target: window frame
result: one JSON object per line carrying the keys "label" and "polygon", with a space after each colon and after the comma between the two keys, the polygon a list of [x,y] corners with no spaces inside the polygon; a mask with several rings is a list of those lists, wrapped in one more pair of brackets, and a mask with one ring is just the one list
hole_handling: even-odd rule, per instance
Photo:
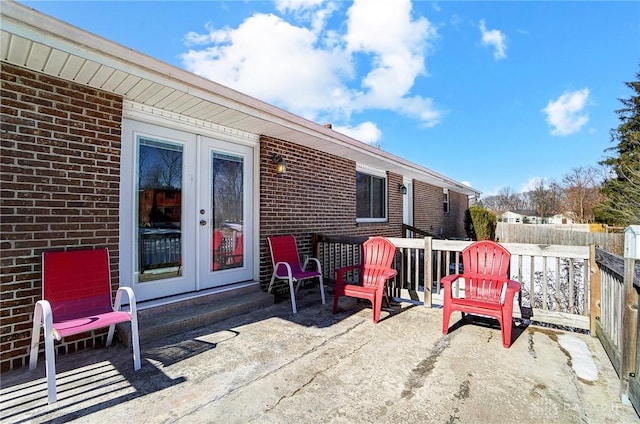
{"label": "window frame", "polygon": [[[366,167],[361,165],[357,165],[355,178],[356,180],[356,223],[371,223],[388,222],[388,178],[386,172]],[[369,181],[370,187],[369,212],[369,217],[358,217],[358,174],[364,175],[370,177]],[[382,181],[382,203],[383,201],[382,209],[383,217],[372,217],[373,213],[373,204],[372,200],[373,194],[373,183],[376,179]]]}

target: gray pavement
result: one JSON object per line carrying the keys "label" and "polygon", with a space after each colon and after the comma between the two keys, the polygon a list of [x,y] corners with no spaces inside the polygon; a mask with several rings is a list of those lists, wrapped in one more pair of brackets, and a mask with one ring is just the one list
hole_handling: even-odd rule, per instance
{"label": "gray pavement", "polygon": [[[299,314],[291,314],[290,304],[285,300],[273,306],[219,322],[180,335],[163,338],[142,345],[143,368],[134,373],[130,350],[120,344],[58,357],[58,403],[47,405],[43,360],[36,370],[21,369],[2,375],[0,399],[2,423],[32,422],[149,423],[558,423],[640,423],[634,409],[619,402],[617,376],[597,338],[570,333],[586,343],[598,368],[598,380],[592,383],[576,376],[569,353],[558,344],[559,331],[522,325],[515,329],[518,336],[510,349],[503,349],[498,325],[464,324],[445,337],[441,333],[442,310],[407,304],[394,305],[375,326],[367,303],[343,299],[340,313],[332,316],[330,304],[321,306],[316,289],[300,292]],[[451,324],[461,316],[455,313]]]}

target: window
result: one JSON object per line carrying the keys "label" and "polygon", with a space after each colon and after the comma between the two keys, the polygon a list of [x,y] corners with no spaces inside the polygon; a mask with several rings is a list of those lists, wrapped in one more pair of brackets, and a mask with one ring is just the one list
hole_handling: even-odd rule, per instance
{"label": "window", "polygon": [[360,172],[356,172],[356,217],[358,221],[379,221],[386,220],[386,178]]}
{"label": "window", "polygon": [[449,213],[449,196],[448,189],[444,188],[446,189],[443,189],[443,209],[444,213]]}

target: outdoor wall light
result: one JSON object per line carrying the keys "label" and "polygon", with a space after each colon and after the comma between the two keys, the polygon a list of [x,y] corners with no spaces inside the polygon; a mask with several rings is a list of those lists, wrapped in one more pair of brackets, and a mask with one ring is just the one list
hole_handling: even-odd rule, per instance
{"label": "outdoor wall light", "polygon": [[407,187],[403,184],[398,184],[398,188],[399,192],[403,195],[407,194]]}
{"label": "outdoor wall light", "polygon": [[287,168],[286,162],[282,156],[283,155],[281,155],[277,153],[273,153],[272,157],[272,161],[275,166],[276,173],[281,174],[285,174],[286,172],[286,166]]}

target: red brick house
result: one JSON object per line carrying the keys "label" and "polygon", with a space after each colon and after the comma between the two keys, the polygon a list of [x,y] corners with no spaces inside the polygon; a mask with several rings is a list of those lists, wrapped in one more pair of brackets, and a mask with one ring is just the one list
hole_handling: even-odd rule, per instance
{"label": "red brick house", "polygon": [[[463,214],[476,190],[433,171],[248,96],[159,61],[12,2],[3,2],[1,13],[2,144],[1,149],[2,254],[1,369],[6,370],[23,366],[28,358],[33,306],[41,296],[40,255],[45,250],[109,247],[112,264],[112,285],[132,286],[140,303],[187,293],[203,293],[253,284],[259,290],[270,279],[271,267],[266,235],[292,233],[297,236],[302,254],[311,253],[311,233],[401,236],[403,222],[446,237],[464,237]],[[233,243],[242,243],[242,261],[219,271],[211,267],[212,234],[216,228],[235,235]],[[69,352],[96,344],[95,334],[62,341]],[[277,174],[275,160],[282,157],[286,163],[286,174]]]}

